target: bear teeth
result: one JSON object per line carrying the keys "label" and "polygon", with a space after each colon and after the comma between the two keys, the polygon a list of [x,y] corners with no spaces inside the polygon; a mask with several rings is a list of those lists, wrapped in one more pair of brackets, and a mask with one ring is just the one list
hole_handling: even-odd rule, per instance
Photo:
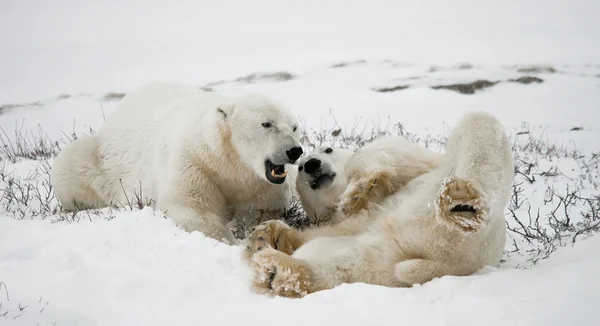
{"label": "bear teeth", "polygon": [[272,169],[271,172],[271,176],[278,179],[285,178],[287,176],[287,172],[284,172],[280,174],[276,174],[274,169]]}

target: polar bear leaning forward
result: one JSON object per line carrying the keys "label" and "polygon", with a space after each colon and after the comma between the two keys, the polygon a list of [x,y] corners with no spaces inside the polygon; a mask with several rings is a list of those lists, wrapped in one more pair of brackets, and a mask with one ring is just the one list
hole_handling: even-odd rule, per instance
{"label": "polar bear leaning forward", "polygon": [[[369,166],[363,166],[360,173],[351,172],[352,157],[345,166],[350,182],[346,192],[341,195],[339,211],[352,213],[358,211],[355,216],[335,225],[300,231],[291,228],[281,221],[269,221],[258,226],[249,237],[244,255],[254,270],[253,290],[259,293],[291,297],[301,297],[309,293],[332,288],[343,283],[359,282],[394,287],[407,287],[447,275],[462,276],[472,274],[486,265],[497,265],[502,257],[506,236],[504,210],[508,202],[513,181],[514,165],[510,143],[501,123],[487,113],[470,113],[455,126],[446,144],[446,153],[417,163],[430,171],[421,174],[417,173],[421,168],[405,166],[413,161],[397,155],[388,155],[394,151],[392,142],[388,142],[389,149],[371,147]],[[364,196],[371,197],[381,185],[385,189],[395,189],[380,205],[371,218],[363,208]]]}
{"label": "polar bear leaning forward", "polygon": [[212,92],[205,92],[190,86],[166,82],[157,82],[145,86],[126,96],[96,134],[78,139],[61,151],[53,163],[51,179],[56,194],[65,211],[69,211],[129,204],[139,198],[164,212],[187,231],[202,231],[206,236],[231,243],[237,242],[226,225],[233,216],[260,214],[262,218],[276,218],[288,204],[292,193],[293,184],[286,180],[286,165],[295,163],[303,153],[299,140],[298,122],[289,109],[272,99],[258,95],[247,95],[234,98],[227,98]]}

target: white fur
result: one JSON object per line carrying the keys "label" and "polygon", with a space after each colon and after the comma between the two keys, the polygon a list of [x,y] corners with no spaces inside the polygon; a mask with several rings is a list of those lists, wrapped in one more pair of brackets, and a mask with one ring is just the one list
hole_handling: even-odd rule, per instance
{"label": "white fur", "polygon": [[[361,282],[389,286],[409,286],[426,282],[436,277],[447,275],[469,275],[487,265],[497,265],[502,256],[506,236],[504,210],[508,200],[513,180],[513,159],[510,145],[502,125],[493,117],[485,113],[471,113],[464,117],[455,127],[446,144],[446,151],[435,168],[409,181],[383,202],[373,217],[369,218],[363,213],[336,226],[309,230],[301,234],[311,239],[296,250],[287,266],[305,266],[310,272],[303,271],[309,278],[307,289],[311,292],[331,288],[343,283]],[[444,196],[449,180],[465,180],[477,188],[481,200],[478,210],[484,217],[473,231],[468,232],[460,228],[462,222],[452,223],[442,215],[450,209],[442,210],[439,199]],[[364,151],[364,156],[373,159],[394,152],[394,141],[389,141],[386,146],[372,146],[372,152]],[[273,250],[262,250],[253,255],[261,257],[271,255]],[[362,173],[378,173],[377,169],[363,165]],[[392,156],[388,165],[393,166],[399,162]],[[403,160],[404,164],[410,165],[410,160]],[[275,276],[274,281],[280,282],[279,276]],[[377,168],[387,168],[381,165]]]}
{"label": "white fur", "polygon": [[[252,215],[263,209],[274,217],[288,204],[293,187],[288,179],[282,184],[269,183],[265,175],[265,160],[269,159],[278,164],[293,164],[286,156],[286,150],[300,146],[296,118],[284,105],[266,97],[254,94],[230,98],[177,83],[157,82],[141,88],[125,97],[96,135],[79,139],[68,146],[56,157],[52,170],[52,181],[57,195],[65,210],[105,207],[111,205],[127,205],[141,192],[142,200],[163,211],[187,231],[198,230],[215,239],[236,242],[225,225],[235,215]],[[265,121],[273,124],[269,129],[262,126]]]}
{"label": "white fur", "polygon": [[[315,149],[308,155],[302,158],[298,162],[298,172],[296,182],[296,189],[299,195],[304,210],[309,218],[315,222],[327,222],[331,224],[336,224],[335,215],[337,208],[337,203],[339,197],[347,187],[348,183],[344,167],[346,163],[355,152],[347,149],[323,146]],[[307,174],[303,167],[305,163],[312,159],[318,159],[321,163],[321,169],[320,173],[326,173],[335,176],[332,183],[316,189],[311,188],[311,182],[314,182],[314,175]]]}
{"label": "white fur", "polygon": [[[298,161],[298,175],[296,181],[296,188],[307,216],[321,225],[334,225],[346,219],[345,215],[340,211],[340,205],[346,205],[345,200],[352,197],[349,193],[356,191],[356,187],[363,181],[363,177],[370,175],[374,172],[386,172],[394,185],[398,189],[387,189],[379,188],[374,191],[371,199],[373,207],[379,205],[381,200],[402,187],[416,177],[436,167],[442,155],[433,152],[400,136],[392,136],[374,140],[354,152],[350,150],[325,146],[318,147],[309,154]],[[314,175],[309,175],[302,167],[308,160],[316,158],[322,162],[322,173],[335,173],[334,182],[318,189],[311,189],[311,183],[314,179]],[[331,148],[330,154],[326,151]]]}

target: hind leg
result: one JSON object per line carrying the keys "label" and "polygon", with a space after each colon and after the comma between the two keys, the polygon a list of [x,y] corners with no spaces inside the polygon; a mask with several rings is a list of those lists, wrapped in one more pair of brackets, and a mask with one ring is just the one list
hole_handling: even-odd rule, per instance
{"label": "hind leg", "polygon": [[[453,130],[446,145],[447,153],[438,171],[439,177],[432,189],[435,200],[435,216],[440,225],[435,227],[449,240],[458,239],[451,244],[453,250],[451,255],[444,254],[436,256],[429,255],[429,259],[413,259],[400,262],[395,267],[395,274],[398,280],[406,284],[421,284],[434,278],[449,275],[461,276],[473,273],[484,264],[495,264],[500,260],[504,246],[505,236],[504,209],[508,200],[513,178],[512,151],[503,127],[494,117],[483,113],[474,113],[466,115]],[[474,251],[479,253],[473,256]]]}
{"label": "hind leg", "polygon": [[56,196],[61,204],[64,211],[77,211],[87,209],[107,207],[108,205],[98,193],[95,186],[100,181],[101,173],[99,166],[100,159],[98,154],[99,144],[99,140],[97,136],[87,136],[78,139],[66,146],[55,158],[51,167],[51,174],[50,179]]}
{"label": "hind leg", "polygon": [[447,178],[442,184],[436,203],[436,214],[438,218],[449,226],[464,232],[474,232],[483,228],[489,212],[489,206],[484,201],[481,194],[475,185],[471,182],[465,179],[451,178]]}
{"label": "hind leg", "polygon": [[508,200],[513,181],[514,165],[510,143],[503,127],[499,121],[489,114],[483,113],[470,113],[458,122],[448,139],[445,156],[442,165],[442,177],[439,192],[436,201],[436,216],[443,222],[456,227],[465,232],[472,232],[482,229],[490,222],[490,218],[497,219],[503,219],[503,212]]}
{"label": "hind leg", "polygon": [[413,259],[409,260],[406,260],[396,264],[394,273],[397,279],[405,285],[410,286],[417,284],[423,284],[437,277],[441,277],[447,275],[456,275],[458,274],[455,268],[451,265],[442,262],[424,259]]}

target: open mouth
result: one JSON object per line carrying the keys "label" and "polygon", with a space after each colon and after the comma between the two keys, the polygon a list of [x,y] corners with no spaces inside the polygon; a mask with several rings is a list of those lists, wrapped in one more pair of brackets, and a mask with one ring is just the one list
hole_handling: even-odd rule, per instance
{"label": "open mouth", "polygon": [[265,160],[265,174],[268,181],[274,184],[280,184],[284,182],[287,175],[287,173],[285,170],[285,165],[279,165],[275,164],[269,160]]}
{"label": "open mouth", "polygon": [[329,186],[334,180],[336,175],[337,174],[334,173],[330,174],[322,174],[315,178],[310,182],[310,188],[314,190],[323,188]]}

